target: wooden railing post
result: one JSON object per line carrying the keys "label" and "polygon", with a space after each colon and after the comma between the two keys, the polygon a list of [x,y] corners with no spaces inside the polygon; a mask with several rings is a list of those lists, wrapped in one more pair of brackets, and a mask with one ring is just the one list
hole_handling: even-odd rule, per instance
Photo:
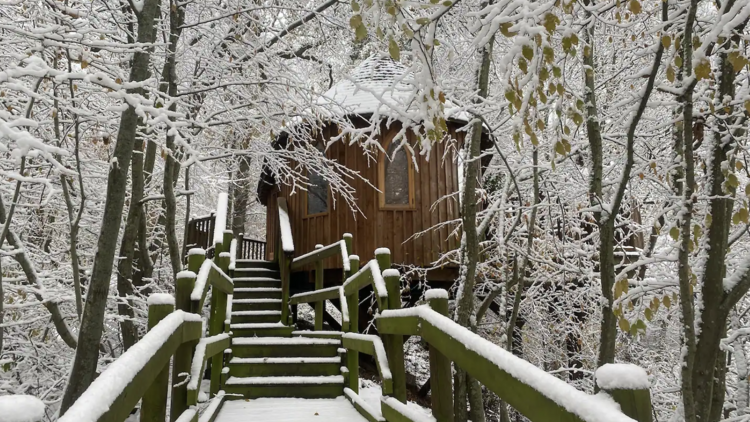
{"label": "wooden railing post", "polygon": [[[153,382],[143,394],[140,417],[140,422],[164,422],[166,416],[169,382],[169,366],[167,363]],[[174,311],[174,299],[170,294],[151,294],[148,299],[148,329],[149,331],[168,315]]]}
{"label": "wooden railing post", "polygon": [[620,406],[622,412],[629,417],[639,422],[652,422],[653,418],[651,398],[650,396],[648,376],[645,370],[633,364],[605,364],[595,372],[597,386],[611,396]]}
{"label": "wooden railing post", "polygon": [[[384,345],[388,359],[393,378],[393,396],[402,403],[406,403],[406,378],[404,356],[404,341],[402,335],[384,335]],[[382,272],[388,294],[388,309],[401,309],[401,300],[400,277],[399,271],[391,268],[391,258],[390,251],[384,248],[380,248],[376,253],[376,259]]]}
{"label": "wooden railing post", "polygon": [[[315,321],[314,326],[315,331],[323,331],[323,314],[325,310],[325,301],[319,301],[314,304]],[[321,290],[324,285],[323,262],[321,259],[315,261],[315,291]],[[317,244],[315,250],[323,249],[323,245]]]}
{"label": "wooden railing post", "polygon": [[289,324],[289,297],[290,275],[290,264],[291,258],[283,251],[281,246],[279,244],[278,251],[278,259],[281,282],[282,292],[281,315],[281,322],[284,324]]}
{"label": "wooden railing post", "polygon": [[[209,325],[209,336],[213,336],[225,332],[224,323],[226,319],[227,301],[227,294],[220,290],[212,287],[212,295]],[[221,376],[224,362],[222,353],[212,356],[211,365],[210,395],[217,395],[221,388]],[[226,274],[228,271],[230,256],[229,252],[221,252],[218,256],[218,267]],[[227,234],[225,231],[224,241],[227,242]],[[231,240],[231,231],[228,236]]]}
{"label": "wooden railing post", "polygon": [[[346,357],[347,361],[348,375],[348,387],[356,393],[358,393],[359,381],[359,352],[353,350],[349,350]],[[352,294],[347,297],[347,302],[349,313],[349,328],[350,332],[357,333],[359,330],[359,291],[355,290]],[[359,270],[359,257],[356,255],[349,255],[351,274],[356,274]]]}
{"label": "wooden railing post", "polygon": [[[431,399],[432,413],[437,422],[453,422],[454,418],[451,363],[449,359],[435,348],[430,346],[429,351]],[[442,315],[447,316],[449,311],[448,298],[448,292],[442,289],[431,289],[428,294],[428,304],[433,310]]]}
{"label": "wooden railing post", "polygon": [[[191,372],[192,359],[197,340],[184,343],[176,350],[173,361],[171,402],[170,411],[170,421],[175,422],[187,408],[187,384],[185,375]],[[193,271],[183,271],[177,274],[176,283],[175,304],[177,309],[187,312],[191,312],[191,294],[195,285],[196,273]],[[192,255],[191,253],[188,260],[188,265],[191,270],[199,263],[202,264],[204,257],[198,254]]]}

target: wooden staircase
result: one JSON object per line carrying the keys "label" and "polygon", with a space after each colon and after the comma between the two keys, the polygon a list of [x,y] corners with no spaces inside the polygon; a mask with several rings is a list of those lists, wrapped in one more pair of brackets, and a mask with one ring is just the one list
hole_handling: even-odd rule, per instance
{"label": "wooden staircase", "polygon": [[250,260],[237,260],[233,278],[234,284],[230,329],[233,334],[230,360],[228,365],[229,375],[225,385],[225,392],[233,399],[267,397],[331,398],[343,395],[344,379],[340,371],[342,361],[339,352],[341,345],[340,332],[294,332],[295,327],[281,322],[282,291],[279,268],[277,262]]}

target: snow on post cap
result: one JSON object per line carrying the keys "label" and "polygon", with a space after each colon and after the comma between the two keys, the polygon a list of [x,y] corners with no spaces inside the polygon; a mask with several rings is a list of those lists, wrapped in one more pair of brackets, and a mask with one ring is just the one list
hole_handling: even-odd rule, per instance
{"label": "snow on post cap", "polygon": [[350,233],[344,233],[342,237],[345,238],[353,238],[353,235]]}
{"label": "snow on post cap", "polygon": [[351,254],[353,255],[349,255],[349,260],[352,261],[350,260],[355,260],[359,261],[360,259],[361,258],[357,255]]}
{"label": "snow on post cap", "polygon": [[385,269],[382,273],[383,277],[400,277],[400,273],[398,269],[390,268],[389,269]]}
{"label": "snow on post cap", "polygon": [[219,255],[220,258],[229,258],[231,256],[229,252],[221,252]]}
{"label": "snow on post cap", "polygon": [[202,248],[191,248],[188,252],[189,257],[190,256],[195,255],[205,255],[206,251]]}
{"label": "snow on post cap", "polygon": [[425,299],[429,301],[435,299],[449,299],[449,297],[448,292],[444,289],[429,289],[425,294]]}
{"label": "snow on post cap", "polygon": [[30,395],[8,395],[0,397],[0,414],[3,422],[40,422],[45,415],[45,404],[39,399]]}
{"label": "snow on post cap", "polygon": [[170,294],[166,293],[154,293],[149,296],[147,302],[148,306],[159,305],[170,305],[175,306],[175,301],[174,297]]}
{"label": "snow on post cap", "polygon": [[380,247],[382,248],[377,248],[375,251],[375,255],[377,256],[379,255],[386,254],[390,255],[391,253],[389,249],[390,248]]}
{"label": "snow on post cap", "polygon": [[189,278],[195,278],[196,276],[196,274],[192,271],[188,270],[184,270],[177,273],[176,278],[176,279]]}
{"label": "snow on post cap", "polygon": [[632,364],[605,364],[596,370],[595,375],[597,385],[604,390],[611,390],[620,389],[627,390],[648,389],[650,385],[647,372],[639,366]]}

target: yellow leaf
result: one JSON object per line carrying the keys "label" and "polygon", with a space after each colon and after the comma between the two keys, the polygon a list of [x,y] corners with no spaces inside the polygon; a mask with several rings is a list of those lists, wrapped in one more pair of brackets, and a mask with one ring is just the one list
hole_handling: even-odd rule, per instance
{"label": "yellow leaf", "polygon": [[665,49],[666,49],[670,48],[671,44],[671,37],[667,35],[663,36],[662,35],[661,42],[662,44]]}
{"label": "yellow leaf", "polygon": [[84,60],[82,60],[81,63],[81,67],[82,69],[86,69],[89,65],[88,61]]}
{"label": "yellow leaf", "polygon": [[355,0],[352,0],[351,5],[353,11],[355,12],[359,12],[360,8],[360,7],[359,3]]}
{"label": "yellow leaf", "polygon": [[672,227],[669,233],[673,240],[677,241],[679,238],[680,231],[678,227]]}
{"label": "yellow leaf", "polygon": [[646,308],[644,312],[646,320],[651,321],[653,317],[653,312],[650,308]]}
{"label": "yellow leaf", "polygon": [[667,67],[666,74],[667,80],[670,82],[674,82],[675,78],[675,73],[674,69],[671,65]]}
{"label": "yellow leaf", "polygon": [[551,13],[549,13],[544,16],[544,26],[546,30],[547,28],[548,33],[551,33],[555,31],[557,25],[559,24],[560,20],[557,16]]}
{"label": "yellow leaf", "polygon": [[362,16],[358,14],[355,15],[351,17],[349,22],[351,28],[356,29],[361,25],[362,25]]}
{"label": "yellow leaf", "polygon": [[503,36],[507,37],[511,37],[515,36],[518,32],[511,32],[510,29],[513,25],[512,23],[508,22],[507,22],[500,25],[500,31]]}
{"label": "yellow leaf", "polygon": [[360,41],[363,40],[367,37],[367,30],[364,24],[357,26],[355,33],[356,37],[356,40]]}
{"label": "yellow leaf", "polygon": [[737,161],[735,164],[735,168],[738,170],[742,170],[744,166],[742,162],[741,161]]}
{"label": "yellow leaf", "polygon": [[534,53],[532,47],[528,45],[524,45],[523,47],[522,45],[522,55],[528,60],[532,60]]}
{"label": "yellow leaf", "polygon": [[396,61],[400,61],[400,49],[397,43],[393,37],[391,37],[389,41],[389,53],[392,59]]}
{"label": "yellow leaf", "polygon": [[671,306],[671,300],[669,296],[664,296],[662,300],[662,301],[667,308],[668,310]]}
{"label": "yellow leaf", "polygon": [[750,115],[750,100],[748,100],[744,102],[744,106],[748,114],[749,113]]}
{"label": "yellow leaf", "polygon": [[618,325],[620,329],[624,332],[629,332],[630,330],[630,324],[626,319],[622,318],[620,318],[618,322]]}
{"label": "yellow leaf", "polygon": [[710,77],[711,69],[709,61],[703,57],[694,70],[696,76],[698,80],[707,79]]}

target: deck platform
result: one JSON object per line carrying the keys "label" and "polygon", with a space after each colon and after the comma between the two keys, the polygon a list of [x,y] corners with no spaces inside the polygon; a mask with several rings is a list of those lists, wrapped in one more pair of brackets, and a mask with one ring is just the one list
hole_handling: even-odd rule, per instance
{"label": "deck platform", "polygon": [[289,422],[310,421],[333,422],[368,422],[365,418],[358,412],[346,398],[341,397],[330,399],[273,398],[263,398],[247,400],[231,400],[224,403],[217,417],[215,422]]}

